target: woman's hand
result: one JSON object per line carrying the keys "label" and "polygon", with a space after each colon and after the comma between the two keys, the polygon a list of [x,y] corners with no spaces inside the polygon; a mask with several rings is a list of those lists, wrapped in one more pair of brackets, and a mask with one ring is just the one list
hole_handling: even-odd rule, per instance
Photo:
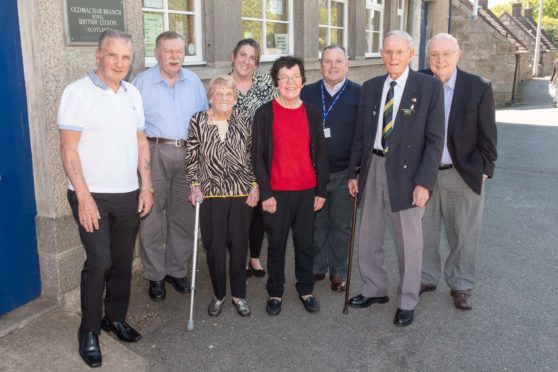
{"label": "woman's hand", "polygon": [[275,213],[277,209],[277,203],[275,198],[273,197],[270,198],[262,202],[262,210],[271,214]]}
{"label": "woman's hand", "polygon": [[196,186],[192,188],[189,198],[191,204],[195,206],[196,204],[196,198],[199,197],[200,199],[200,205],[203,201],[204,197],[199,186]]}
{"label": "woman's hand", "polygon": [[259,198],[259,188],[257,185],[253,185],[248,195],[246,202],[247,205],[251,207],[255,207],[257,205]]}
{"label": "woman's hand", "polygon": [[326,199],[322,197],[315,196],[314,203],[314,210],[315,212],[321,210],[325,202]]}

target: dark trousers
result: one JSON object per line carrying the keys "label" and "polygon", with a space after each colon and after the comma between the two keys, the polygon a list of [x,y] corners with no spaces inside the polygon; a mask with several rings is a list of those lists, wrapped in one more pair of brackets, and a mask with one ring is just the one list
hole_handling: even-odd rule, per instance
{"label": "dark trousers", "polygon": [[103,292],[106,284],[106,290],[104,302],[106,315],[113,321],[125,321],[126,315],[129,303],[133,252],[140,221],[139,215],[137,211],[138,199],[138,190],[127,193],[92,193],[101,217],[99,221],[99,229],[89,234],[79,223],[78,204],[75,192],[68,190],[68,199],[75,219],[78,224],[80,237],[86,252],[86,259],[81,274],[81,305],[82,313],[81,330],[99,333],[102,316]]}
{"label": "dark trousers", "polygon": [[231,293],[233,297],[246,298],[246,275],[245,264],[248,242],[248,233],[253,209],[247,205],[245,197],[236,197],[234,198],[205,198],[200,208],[200,221],[203,244],[206,250],[207,262],[215,296],[221,301],[226,295],[226,259],[227,247],[229,250],[229,273],[231,284]]}
{"label": "dark trousers", "polygon": [[263,221],[261,206],[261,201],[254,209],[254,210],[250,227],[249,238],[249,244],[250,258],[259,258],[261,253],[262,245],[265,231]]}
{"label": "dark trousers", "polygon": [[300,191],[273,191],[277,204],[277,211],[272,214],[264,212],[263,217],[265,229],[268,235],[268,258],[267,262],[268,278],[266,287],[270,297],[283,297],[285,278],[284,272],[285,264],[285,255],[288,236],[291,228],[295,252],[295,275],[297,280],[296,288],[300,295],[312,294],[314,282],[313,272],[314,258],[313,242],[314,214],[313,208],[314,202],[314,188]]}

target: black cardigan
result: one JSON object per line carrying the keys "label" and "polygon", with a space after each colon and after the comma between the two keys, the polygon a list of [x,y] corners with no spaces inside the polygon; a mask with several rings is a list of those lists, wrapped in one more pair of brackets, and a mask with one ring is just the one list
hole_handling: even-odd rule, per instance
{"label": "black cardigan", "polygon": [[[274,196],[270,184],[270,179],[273,150],[273,111],[272,100],[258,108],[255,114],[252,131],[252,162],[257,182],[260,189],[260,197],[262,202]],[[327,185],[329,181],[329,170],[328,157],[320,114],[311,106],[305,104],[309,127],[310,139],[310,154],[312,162],[316,175],[317,184],[315,196],[326,197],[327,193]]]}

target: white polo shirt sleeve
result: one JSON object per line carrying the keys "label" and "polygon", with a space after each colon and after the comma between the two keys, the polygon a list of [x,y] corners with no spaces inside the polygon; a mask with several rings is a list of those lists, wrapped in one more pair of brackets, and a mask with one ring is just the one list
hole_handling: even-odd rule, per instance
{"label": "white polo shirt sleeve", "polygon": [[59,108],[57,122],[60,129],[79,131],[83,131],[85,123],[83,119],[83,102],[81,102],[81,95],[75,92],[76,85],[68,85],[65,89],[62,96]]}

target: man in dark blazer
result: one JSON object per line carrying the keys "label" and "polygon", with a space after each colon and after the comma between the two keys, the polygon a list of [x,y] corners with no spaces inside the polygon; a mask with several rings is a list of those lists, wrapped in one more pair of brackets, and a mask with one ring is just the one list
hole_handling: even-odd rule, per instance
{"label": "man in dark blazer", "polygon": [[[400,281],[397,292],[397,309],[393,323],[399,326],[406,326],[412,323],[420,289],[422,252],[422,220],[425,205],[434,186],[442,153],[444,137],[444,109],[442,83],[433,78],[410,70],[408,66],[414,54],[411,35],[399,30],[386,33],[381,53],[388,74],[368,80],[363,84],[359,107],[356,132],[352,147],[349,171],[349,190],[352,195],[362,194],[362,217],[359,235],[359,267],[363,284],[362,293],[350,300],[351,307],[367,307],[374,303],[388,303],[387,289],[388,284],[386,271],[384,267],[384,235],[385,221],[388,217],[394,229],[394,238],[399,265]],[[360,175],[357,181],[356,166],[360,166]]]}
{"label": "man in dark blazer", "polygon": [[450,253],[445,263],[444,272],[445,280],[450,288],[455,307],[465,310],[471,309],[471,291],[475,283],[476,253],[480,236],[484,201],[484,181],[493,176],[496,154],[497,131],[495,121],[495,110],[491,83],[479,76],[467,73],[457,68],[460,52],[457,40],[451,34],[436,34],[428,43],[427,48],[430,69],[423,72],[434,76],[444,84],[446,138],[438,177],[423,220],[424,248],[421,293],[435,290],[441,275],[441,261],[439,249],[441,225],[443,220],[450,249]]}

